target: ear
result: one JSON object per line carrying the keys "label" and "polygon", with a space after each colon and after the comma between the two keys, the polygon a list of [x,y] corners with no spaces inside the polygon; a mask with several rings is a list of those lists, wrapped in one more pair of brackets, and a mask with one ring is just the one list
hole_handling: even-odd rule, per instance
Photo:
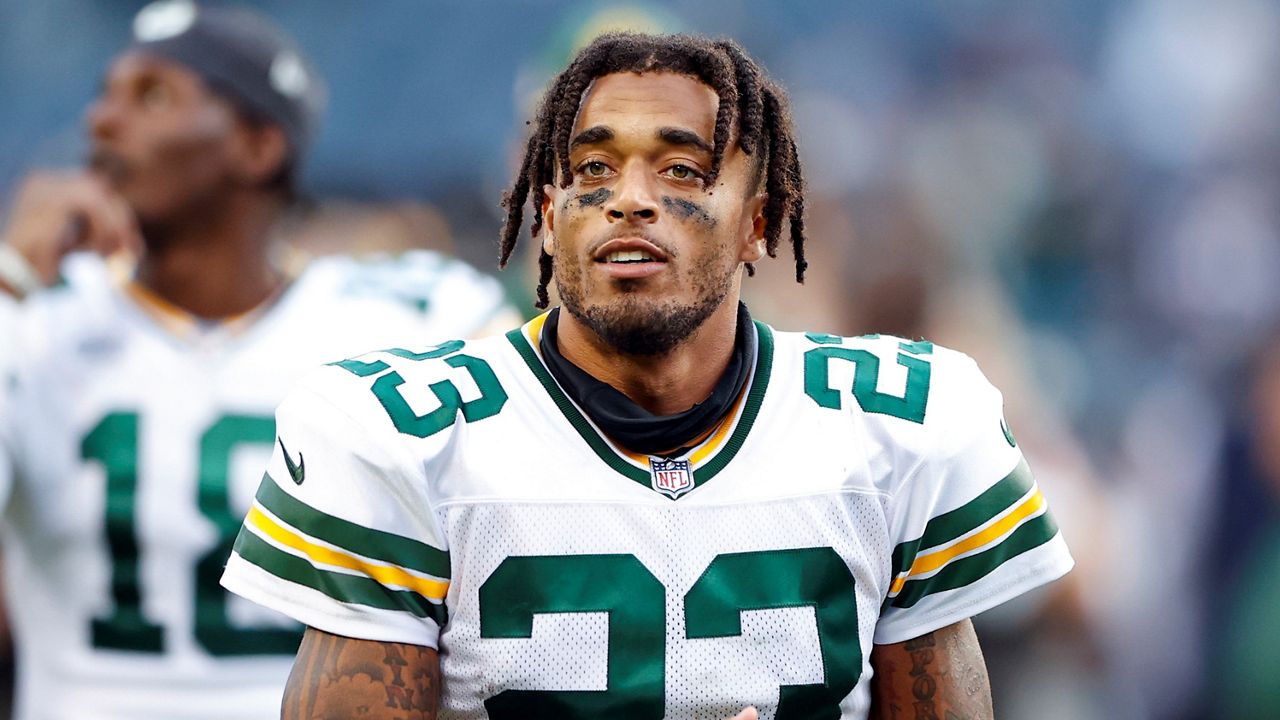
{"label": "ear", "polygon": [[750,220],[750,226],[745,228],[741,247],[739,261],[746,263],[754,263],[762,259],[766,253],[765,234],[767,223],[763,213],[767,198],[767,194],[761,193],[749,199],[746,204],[744,217]]}
{"label": "ear", "polygon": [[239,175],[247,183],[256,185],[268,182],[283,168],[288,159],[289,152],[288,143],[283,131],[277,126],[269,124],[257,124],[242,122],[237,145],[237,156]]}
{"label": "ear", "polygon": [[549,255],[555,255],[555,213],[554,209],[560,199],[561,189],[554,184],[543,185],[542,215],[543,219],[542,236],[542,247],[544,252]]}

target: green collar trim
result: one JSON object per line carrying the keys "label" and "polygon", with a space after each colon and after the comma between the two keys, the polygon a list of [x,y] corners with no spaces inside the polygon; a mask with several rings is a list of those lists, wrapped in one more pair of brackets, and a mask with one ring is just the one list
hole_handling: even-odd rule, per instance
{"label": "green collar trim", "polygon": [[[618,473],[646,487],[651,487],[651,473],[633,464],[623,456],[600,434],[562,390],[544,365],[526,333],[532,323],[506,333],[507,338],[570,424],[603,462]],[[753,321],[756,329],[757,345],[756,364],[736,427],[720,449],[700,466],[691,469],[694,485],[691,492],[718,475],[732,460],[744,444],[762,405],[770,379],[774,350],[773,331],[764,323]],[[674,499],[687,496],[687,492]]]}

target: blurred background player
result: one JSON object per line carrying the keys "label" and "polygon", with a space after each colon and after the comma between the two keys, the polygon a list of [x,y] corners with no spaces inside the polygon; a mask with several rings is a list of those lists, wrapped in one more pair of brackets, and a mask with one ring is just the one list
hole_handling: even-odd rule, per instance
{"label": "blurred background player", "polygon": [[3,531],[6,591],[17,648],[18,718],[265,718],[278,713],[281,690],[300,637],[298,626],[225,594],[216,583],[275,439],[272,411],[300,370],[406,338],[459,337],[518,322],[497,283],[457,261],[424,251],[360,260],[338,257],[286,264],[274,237],[295,196],[297,172],[314,131],[323,96],[320,81],[291,41],[256,12],[176,0],[146,6],[133,22],[134,43],[113,61],[86,119],[93,151],[88,170],[33,174],[23,185],[0,237],[0,289],[22,302],[6,301],[5,359],[12,367],[0,408],[0,496],[5,500]]}

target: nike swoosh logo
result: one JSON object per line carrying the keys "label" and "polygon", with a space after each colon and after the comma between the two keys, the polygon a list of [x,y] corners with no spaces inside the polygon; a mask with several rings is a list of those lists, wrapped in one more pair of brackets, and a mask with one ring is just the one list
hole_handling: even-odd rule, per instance
{"label": "nike swoosh logo", "polygon": [[305,460],[301,452],[299,455],[298,461],[295,465],[284,444],[282,439],[278,439],[284,458],[287,469],[293,481],[300,486],[303,482],[305,477]]}
{"label": "nike swoosh logo", "polygon": [[1000,421],[1000,427],[1008,444],[1012,447],[1016,448],[1017,444],[1015,439],[1004,418],[1002,417]]}

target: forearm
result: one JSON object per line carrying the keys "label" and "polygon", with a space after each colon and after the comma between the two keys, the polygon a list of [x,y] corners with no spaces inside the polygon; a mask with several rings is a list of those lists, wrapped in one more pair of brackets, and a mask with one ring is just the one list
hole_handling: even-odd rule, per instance
{"label": "forearm", "polygon": [[989,681],[984,660],[971,622],[966,620],[903,643],[875,646],[871,658],[874,673],[870,720],[989,720],[993,718]]}
{"label": "forearm", "polygon": [[357,717],[367,720],[435,720],[439,703],[440,675],[437,651],[417,645],[357,640],[309,628],[304,637],[285,690],[281,714],[282,720],[346,720]]}

